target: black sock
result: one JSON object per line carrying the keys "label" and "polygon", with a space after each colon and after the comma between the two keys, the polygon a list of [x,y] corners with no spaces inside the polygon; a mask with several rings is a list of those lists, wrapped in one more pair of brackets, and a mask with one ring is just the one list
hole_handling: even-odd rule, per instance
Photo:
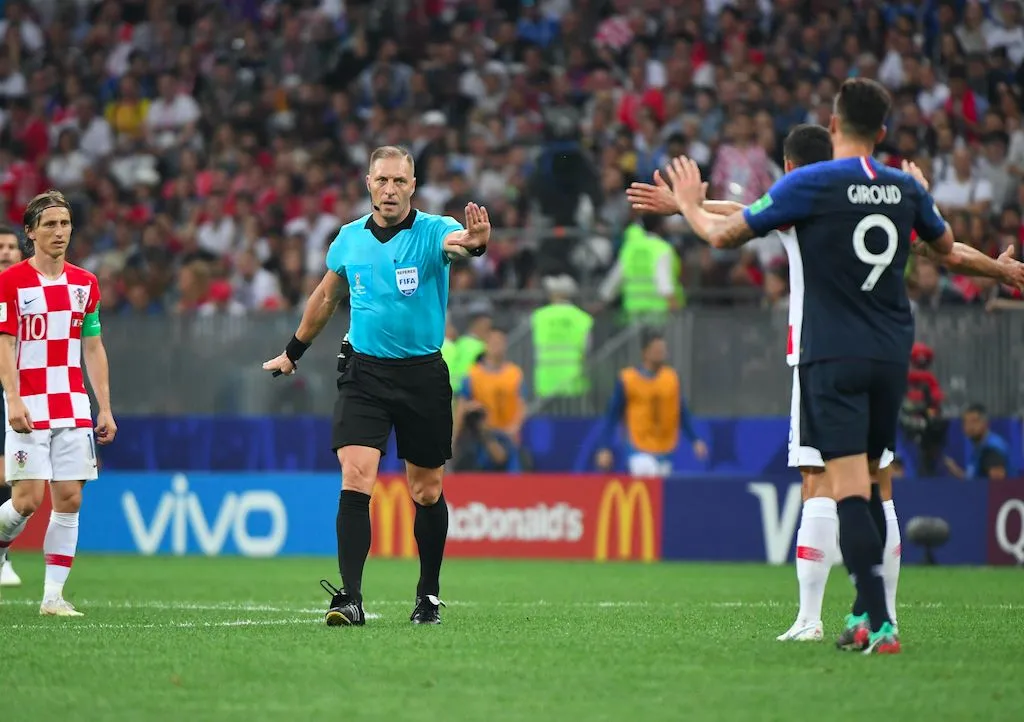
{"label": "black sock", "polygon": [[869,501],[869,507],[870,513],[880,536],[883,548],[885,546],[887,534],[887,527],[881,494],[880,494],[880,484],[871,484],[871,497]]}
{"label": "black sock", "polygon": [[872,631],[877,631],[883,623],[889,621],[886,606],[883,582],[878,572],[882,564],[883,546],[869,509],[869,502],[864,498],[854,496],[840,500],[837,505],[840,529],[840,547],[847,566],[854,578],[858,596],[853,609],[854,614],[868,613]]}
{"label": "black sock", "polygon": [[429,506],[415,505],[416,510],[414,526],[414,533],[418,548],[421,568],[419,581],[417,587],[417,598],[427,595],[439,596],[439,579],[448,529],[448,508],[442,493],[435,504]]}
{"label": "black sock", "polygon": [[371,497],[367,494],[352,490],[342,490],[339,500],[339,508],[337,518],[338,558],[343,587],[346,593],[358,601],[362,600],[361,585],[364,566],[371,546],[371,528],[369,506]]}
{"label": "black sock", "polygon": [[0,484],[0,504],[5,503],[12,498],[12,491],[11,487],[5,484]]}
{"label": "black sock", "polygon": [[[871,497],[868,504],[869,508],[869,512],[881,539],[883,551],[885,545],[887,533],[887,529],[880,491],[880,485],[874,482],[871,486]],[[865,601],[858,592],[851,612],[856,615],[861,615],[867,613],[867,609]],[[852,576],[853,572],[847,564],[847,568]]]}

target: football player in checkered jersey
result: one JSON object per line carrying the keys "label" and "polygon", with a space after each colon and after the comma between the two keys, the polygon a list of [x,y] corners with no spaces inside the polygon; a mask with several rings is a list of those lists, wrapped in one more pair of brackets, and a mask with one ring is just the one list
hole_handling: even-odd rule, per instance
{"label": "football player in checkered jersey", "polygon": [[[0,224],[0,273],[23,259],[16,232],[11,228]],[[11,488],[4,477],[4,435],[0,433],[0,506],[11,499]],[[0,587],[17,587],[21,585],[21,581],[9,560],[6,564],[0,564]],[[6,418],[6,411],[3,416]]]}
{"label": "football player in checkered jersey", "polygon": [[[41,615],[75,617],[83,615],[62,597],[77,547],[80,508],[84,483],[97,477],[95,442],[110,444],[117,431],[110,407],[108,360],[100,336],[98,280],[92,273],[66,262],[65,257],[72,233],[71,206],[59,191],[49,191],[32,198],[24,214],[24,232],[35,247],[35,255],[0,273],[0,376],[8,410],[5,465],[6,478],[13,486],[13,498],[0,506],[0,566],[4,561],[6,550],[42,502],[49,481],[53,509],[44,539],[45,579]],[[94,430],[88,393],[84,385],[83,358],[99,408]]]}

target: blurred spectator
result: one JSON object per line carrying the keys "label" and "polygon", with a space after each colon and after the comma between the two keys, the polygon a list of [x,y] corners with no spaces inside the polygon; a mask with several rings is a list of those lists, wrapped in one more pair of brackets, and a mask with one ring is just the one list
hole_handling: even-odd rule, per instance
{"label": "blurred spectator", "polygon": [[1009,447],[1004,439],[989,429],[987,411],[981,404],[971,404],[964,413],[962,419],[964,433],[970,443],[970,451],[966,466],[961,468],[953,458],[946,457],[946,465],[951,474],[957,478],[965,480],[984,479],[1001,481],[1014,476]]}
{"label": "blurred spectator", "polygon": [[[169,278],[199,258],[216,277],[235,274],[228,263],[243,249],[255,252],[259,266],[277,279],[282,307],[293,308],[322,272],[324,250],[339,226],[370,211],[363,180],[369,152],[380,143],[405,143],[417,158],[417,206],[431,212],[450,212],[468,197],[488,204],[495,230],[495,256],[453,268],[453,289],[534,289],[543,275],[574,274],[584,296],[614,260],[592,248],[621,246],[629,220],[622,189],[682,152],[695,159],[711,181],[711,197],[751,203],[779,174],[780,140],[796,122],[827,123],[837,86],[848,76],[878,77],[895,96],[888,142],[879,152],[891,166],[910,158],[926,170],[940,205],[969,213],[961,239],[995,255],[1009,233],[990,216],[1019,205],[1024,168],[1024,28],[1018,1],[894,4],[822,1],[809,21],[802,3],[573,2],[558,0],[389,4],[394,35],[380,32],[379,8],[372,3],[48,2],[6,1],[0,26],[0,215],[18,226],[26,199],[53,184],[66,192],[76,207],[73,260],[97,269],[114,249],[118,259],[139,257],[145,224],[159,222],[160,234],[150,233],[146,254],[164,244],[159,262],[129,263],[115,271],[127,307],[161,305]],[[709,288],[717,299],[782,301],[775,265],[783,255],[774,238],[761,239],[744,252],[709,252],[676,217],[659,229],[665,241],[695,259],[685,280],[695,302]],[[1006,295],[1004,290],[923,269],[908,278],[928,305]]]}
{"label": "blurred spectator", "polygon": [[908,378],[908,388],[900,414],[900,426],[908,439],[917,446],[920,452],[918,473],[923,476],[935,476],[943,453],[948,425],[942,414],[943,392],[937,379],[930,369],[934,358],[934,353],[930,347],[922,343],[914,343],[911,353],[911,367]]}

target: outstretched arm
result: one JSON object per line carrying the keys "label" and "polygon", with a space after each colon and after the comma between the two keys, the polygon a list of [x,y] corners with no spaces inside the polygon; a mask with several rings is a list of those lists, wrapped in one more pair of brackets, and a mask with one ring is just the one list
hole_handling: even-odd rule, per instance
{"label": "outstretched arm", "polygon": [[489,216],[485,207],[470,202],[466,207],[466,229],[450,232],[443,240],[443,251],[452,260],[474,256],[483,256],[489,240],[490,230]]}
{"label": "outstretched arm", "polygon": [[943,265],[955,272],[964,275],[984,277],[995,279],[1005,284],[1024,290],[1024,265],[1014,258],[1014,246],[1009,246],[996,260],[974,247],[958,242],[954,242],[952,252],[945,256],[937,252],[930,246],[919,239],[915,239],[912,244],[912,250],[915,254],[923,256]]}
{"label": "outstretched arm", "polygon": [[737,248],[757,235],[748,223],[745,214],[718,215],[709,212],[702,207],[705,185],[701,179],[699,168],[693,160],[681,157],[675,159],[668,165],[667,172],[672,184],[672,190],[679,208],[695,233],[716,248]]}

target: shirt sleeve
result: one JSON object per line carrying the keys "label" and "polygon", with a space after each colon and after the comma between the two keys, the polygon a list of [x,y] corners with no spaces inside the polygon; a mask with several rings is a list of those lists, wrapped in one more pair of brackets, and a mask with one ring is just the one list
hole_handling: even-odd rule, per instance
{"label": "shirt sleeve", "polygon": [[444,250],[444,242],[449,234],[456,231],[463,230],[463,226],[455,219],[449,216],[437,216],[435,221],[437,237],[437,245],[444,263],[449,265],[452,260]]}
{"label": "shirt sleeve", "polygon": [[343,231],[339,230],[338,234],[329,246],[326,256],[326,265],[327,269],[332,271],[339,275],[344,276],[345,272],[345,266],[344,251],[342,243],[342,235]]}
{"label": "shirt sleeve", "polygon": [[621,287],[623,278],[622,267],[620,262],[616,260],[613,266],[599,288],[599,295],[602,300],[609,302],[616,297]]}
{"label": "shirt sleeve", "polygon": [[914,222],[914,229],[922,241],[930,243],[935,241],[942,237],[946,230],[947,225],[938,208],[934,199],[922,185],[915,180],[914,182],[920,199],[916,211]]}
{"label": "shirt sleeve", "polygon": [[17,288],[12,275],[8,272],[0,273],[0,333],[17,337],[18,328],[17,307]]}
{"label": "shirt sleeve", "polygon": [[796,170],[784,176],[778,181],[759,199],[742,211],[744,219],[757,237],[763,237],[773,230],[794,224],[813,215],[816,197],[816,185],[821,179],[821,174],[813,175],[809,166]]}

